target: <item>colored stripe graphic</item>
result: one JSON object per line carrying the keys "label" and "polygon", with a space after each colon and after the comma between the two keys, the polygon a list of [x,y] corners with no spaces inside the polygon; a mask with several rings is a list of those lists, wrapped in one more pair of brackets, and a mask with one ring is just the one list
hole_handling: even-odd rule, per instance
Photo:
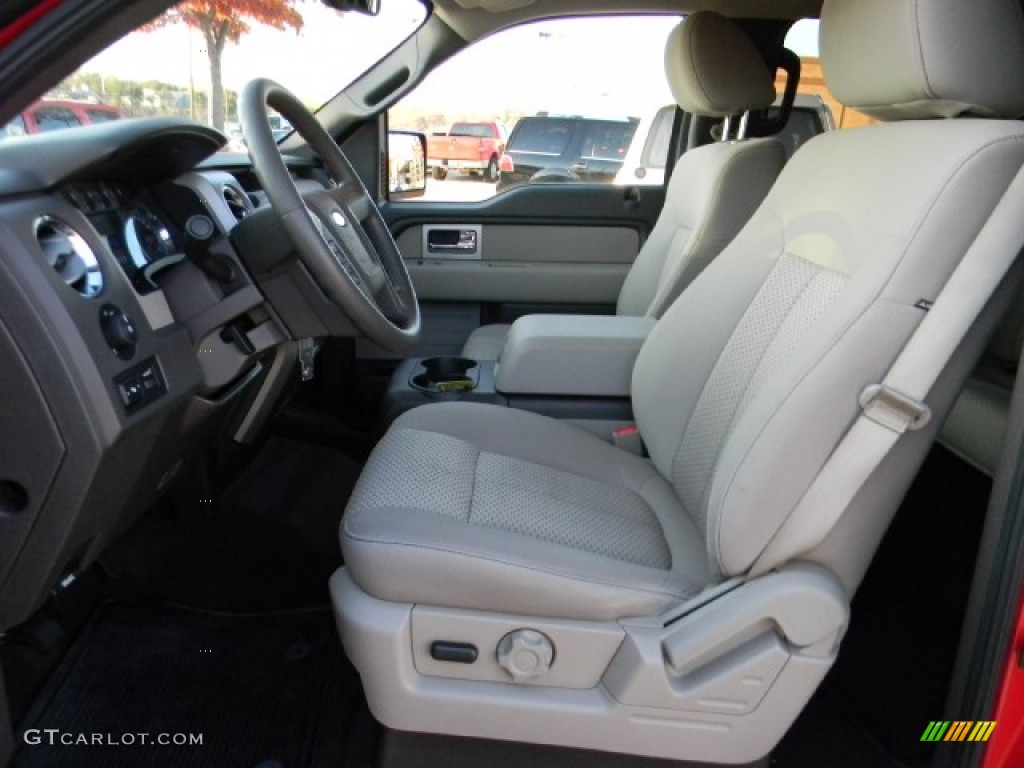
{"label": "colored stripe graphic", "polygon": [[920,741],[940,741],[950,725],[948,721],[930,721]]}
{"label": "colored stripe graphic", "polygon": [[996,721],[979,721],[972,732],[968,740],[983,742],[989,739],[996,725]]}
{"label": "colored stripe graphic", "polygon": [[965,741],[984,742],[989,739],[996,725],[996,721],[930,721],[920,740],[932,742],[942,741],[951,742],[961,742]]}
{"label": "colored stripe graphic", "polygon": [[943,740],[946,741],[961,741],[966,737],[969,727],[973,725],[973,723],[969,721],[954,721],[951,726],[946,736]]}

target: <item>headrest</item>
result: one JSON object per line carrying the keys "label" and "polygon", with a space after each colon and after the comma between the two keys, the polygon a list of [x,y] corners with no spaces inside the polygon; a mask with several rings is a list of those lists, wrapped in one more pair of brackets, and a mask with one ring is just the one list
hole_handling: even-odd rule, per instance
{"label": "headrest", "polygon": [[1014,118],[1024,115],[1024,16],[1019,0],[824,0],[820,26],[820,50],[825,81],[839,102],[882,120],[912,119],[966,115]]}
{"label": "headrest", "polygon": [[666,43],[665,62],[667,79],[675,100],[682,109],[695,114],[712,117],[723,117],[768,107],[775,98],[773,76],[761,55],[748,37],[727,18],[711,11],[699,11],[690,15],[671,32]]}

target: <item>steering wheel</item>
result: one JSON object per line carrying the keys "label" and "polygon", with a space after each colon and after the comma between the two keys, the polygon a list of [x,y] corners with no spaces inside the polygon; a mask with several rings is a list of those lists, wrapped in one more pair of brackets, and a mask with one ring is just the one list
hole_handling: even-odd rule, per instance
{"label": "steering wheel", "polygon": [[[286,88],[268,79],[255,79],[247,84],[240,95],[239,117],[254,169],[271,204],[294,243],[300,258],[328,298],[337,305],[363,334],[379,344],[394,351],[404,351],[415,345],[420,335],[420,312],[415,291],[400,253],[374,201],[343,152],[309,110]],[[330,188],[300,195],[275,140],[266,114],[269,106],[285,117],[322,160],[334,184]]]}

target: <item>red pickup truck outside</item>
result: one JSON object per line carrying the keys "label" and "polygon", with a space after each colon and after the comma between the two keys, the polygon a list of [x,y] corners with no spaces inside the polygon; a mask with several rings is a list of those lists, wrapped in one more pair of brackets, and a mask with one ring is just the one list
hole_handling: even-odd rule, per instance
{"label": "red pickup truck outside", "polygon": [[508,132],[503,124],[496,122],[455,122],[448,133],[428,137],[427,166],[436,180],[444,180],[449,170],[467,172],[473,174],[482,173],[486,181],[498,181],[499,161],[506,144]]}
{"label": "red pickup truck outside", "polygon": [[117,108],[105,104],[94,102],[63,100],[41,100],[34,103],[17,115],[6,126],[0,126],[0,138],[44,132],[121,119],[123,115]]}

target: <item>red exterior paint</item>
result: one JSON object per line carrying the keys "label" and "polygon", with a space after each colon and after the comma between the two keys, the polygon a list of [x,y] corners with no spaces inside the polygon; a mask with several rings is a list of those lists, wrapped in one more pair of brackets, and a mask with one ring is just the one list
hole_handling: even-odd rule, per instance
{"label": "red exterior paint", "polygon": [[10,24],[0,30],[0,48],[4,47],[18,37],[49,12],[59,6],[62,0],[41,0],[37,5]]}
{"label": "red exterior paint", "polygon": [[984,768],[1018,768],[1024,765],[1024,668],[1020,664],[1024,650],[1024,601],[1018,606],[1018,616],[1010,653],[1005,665],[1004,673],[996,708],[991,717],[997,724],[987,745],[982,764]]}

